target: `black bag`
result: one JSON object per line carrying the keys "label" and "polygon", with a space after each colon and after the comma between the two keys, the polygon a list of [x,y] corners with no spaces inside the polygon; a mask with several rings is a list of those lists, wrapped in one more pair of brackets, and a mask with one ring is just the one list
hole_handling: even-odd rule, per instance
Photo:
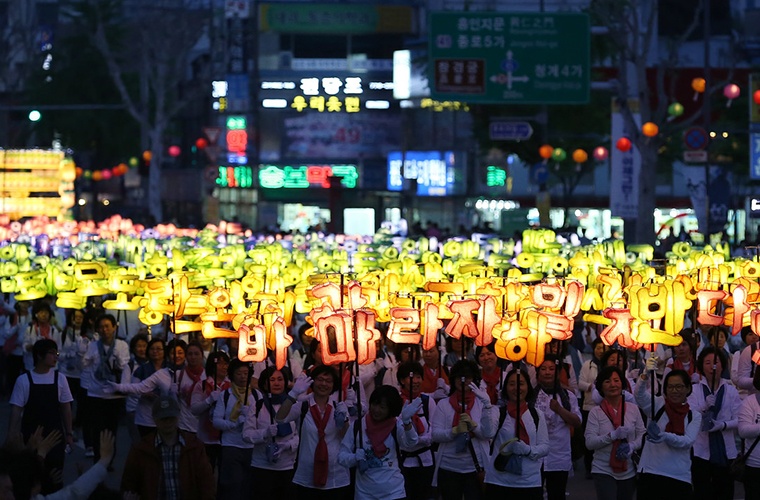
{"label": "black bag", "polygon": [[760,440],[760,434],[747,451],[738,455],[729,465],[729,475],[736,481],[744,482],[746,471],[746,461],[748,456],[750,456]]}

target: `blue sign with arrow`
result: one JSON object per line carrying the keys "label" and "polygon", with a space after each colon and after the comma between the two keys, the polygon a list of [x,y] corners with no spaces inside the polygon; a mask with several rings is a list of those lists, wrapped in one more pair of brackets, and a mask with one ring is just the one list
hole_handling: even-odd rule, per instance
{"label": "blue sign with arrow", "polygon": [[533,130],[529,122],[509,121],[498,121],[496,122],[491,122],[489,128],[489,136],[491,140],[510,140],[514,141],[527,140],[532,136]]}

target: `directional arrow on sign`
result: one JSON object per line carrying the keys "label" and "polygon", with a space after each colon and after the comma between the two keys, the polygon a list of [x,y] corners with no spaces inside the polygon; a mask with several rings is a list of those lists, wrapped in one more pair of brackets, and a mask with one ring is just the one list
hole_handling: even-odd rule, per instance
{"label": "directional arrow on sign", "polygon": [[491,122],[489,128],[489,136],[491,140],[510,140],[517,141],[530,139],[533,132],[532,126],[528,122],[516,121],[509,122]]}

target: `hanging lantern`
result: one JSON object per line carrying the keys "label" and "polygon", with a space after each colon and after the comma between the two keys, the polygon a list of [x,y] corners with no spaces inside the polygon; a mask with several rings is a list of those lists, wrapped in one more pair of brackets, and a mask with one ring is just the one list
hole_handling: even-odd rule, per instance
{"label": "hanging lantern", "polygon": [[552,160],[557,161],[555,162],[560,162],[564,161],[567,155],[565,151],[561,148],[555,148],[553,151],[551,156]]}
{"label": "hanging lantern", "polygon": [[123,175],[122,174],[118,165],[114,167],[110,170],[112,176],[117,177],[121,175]]}
{"label": "hanging lantern", "polygon": [[740,88],[737,84],[729,83],[723,89],[724,96],[728,99],[726,107],[730,107],[733,100],[739,97],[740,93],[741,93]]}
{"label": "hanging lantern", "polygon": [[695,92],[694,96],[694,100],[696,101],[699,93],[704,93],[706,88],[706,82],[704,78],[698,78],[693,79],[691,84],[692,88]]}
{"label": "hanging lantern", "polygon": [[112,174],[111,170],[105,169],[104,168],[101,172],[101,177],[103,180],[107,180],[111,179],[112,175]]}
{"label": "hanging lantern", "polygon": [[542,159],[547,160],[552,157],[553,151],[554,153],[554,149],[551,145],[545,144],[539,148],[539,155],[540,155]]}
{"label": "hanging lantern", "polygon": [[626,137],[621,137],[616,143],[616,148],[622,152],[627,152],[631,150],[632,144],[630,140]]}
{"label": "hanging lantern", "polygon": [[648,137],[652,137],[656,136],[659,132],[659,127],[655,123],[651,122],[647,122],[643,124],[641,129],[643,134]]}
{"label": "hanging lantern", "polygon": [[139,164],[139,159],[136,157],[131,157],[129,160],[129,167],[137,167]]}
{"label": "hanging lantern", "polygon": [[208,142],[205,138],[201,137],[202,138],[198,138],[195,142],[195,146],[200,150],[204,149],[208,146]]}
{"label": "hanging lantern", "polygon": [[75,169],[77,179],[78,178],[82,176],[84,171],[83,170],[81,167],[76,167]]}
{"label": "hanging lantern", "polygon": [[588,155],[586,151],[582,149],[577,149],[573,151],[572,156],[573,160],[577,163],[585,163],[588,159]]}
{"label": "hanging lantern", "polygon": [[594,149],[593,154],[594,159],[598,161],[603,161],[607,159],[609,154],[608,150],[604,147],[600,146]]}
{"label": "hanging lantern", "polygon": [[181,150],[179,146],[175,145],[173,145],[168,148],[168,154],[172,157],[176,158],[177,157],[181,154]]}
{"label": "hanging lantern", "polygon": [[143,152],[142,157],[144,161],[149,162],[151,161],[152,157],[152,152],[147,150]]}
{"label": "hanging lantern", "polygon": [[684,109],[683,105],[677,102],[673,102],[675,103],[670,104],[668,108],[668,113],[672,119],[682,115],[684,111]]}
{"label": "hanging lantern", "polygon": [[753,94],[753,100],[755,103],[756,104],[760,105],[760,90],[756,90]]}
{"label": "hanging lantern", "polygon": [[97,170],[97,171],[92,172],[91,176],[93,181],[99,181],[103,179],[103,175],[102,175],[101,171]]}

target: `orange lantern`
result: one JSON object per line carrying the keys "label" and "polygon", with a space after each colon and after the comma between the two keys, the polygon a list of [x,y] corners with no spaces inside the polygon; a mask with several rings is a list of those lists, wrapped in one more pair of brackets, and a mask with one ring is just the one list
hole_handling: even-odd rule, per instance
{"label": "orange lantern", "polygon": [[573,151],[572,156],[573,160],[577,163],[583,163],[587,161],[588,159],[588,155],[586,151],[582,149],[577,149]]}
{"label": "orange lantern", "polygon": [[92,172],[92,180],[97,181],[99,181],[103,179],[103,176],[101,171],[97,170]]}
{"label": "orange lantern", "polygon": [[77,179],[83,175],[83,170],[81,167],[77,167],[75,169]]}
{"label": "orange lantern", "polygon": [[692,80],[691,84],[692,88],[695,92],[696,93],[701,93],[705,92],[706,86],[706,82],[704,78],[698,77]]}
{"label": "orange lantern", "polygon": [[651,122],[647,122],[643,124],[641,129],[643,134],[648,137],[652,137],[656,136],[659,132],[659,127],[655,123]]}
{"label": "orange lantern", "polygon": [[539,155],[540,155],[542,159],[547,160],[551,158],[554,151],[554,149],[551,145],[545,144],[539,148]]}
{"label": "orange lantern", "polygon": [[152,152],[148,150],[147,150],[143,152],[142,157],[144,161],[149,162],[152,160]]}

